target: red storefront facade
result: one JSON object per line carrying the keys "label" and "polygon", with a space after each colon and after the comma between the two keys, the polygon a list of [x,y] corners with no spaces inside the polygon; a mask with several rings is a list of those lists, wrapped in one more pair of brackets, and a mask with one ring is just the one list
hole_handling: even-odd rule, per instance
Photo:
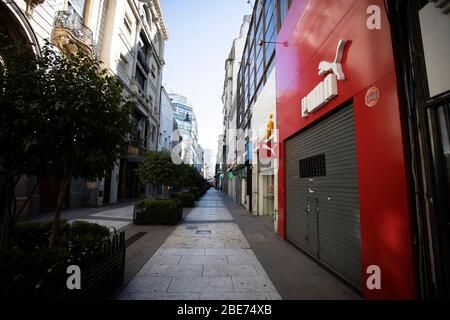
{"label": "red storefront facade", "polygon": [[[280,147],[279,176],[279,234],[286,238],[287,221],[286,190],[286,142],[294,136],[301,134],[350,103],[353,104],[359,201],[361,254],[361,288],[366,299],[413,299],[417,297],[413,243],[412,221],[408,185],[408,165],[405,155],[405,142],[403,134],[396,74],[390,27],[384,9],[384,0],[294,0],[279,34],[276,57],[277,83],[277,112]],[[337,96],[306,117],[302,117],[302,100],[325,79],[325,75],[318,75],[319,62],[335,59],[337,45],[341,39],[348,40],[341,61],[346,80],[337,81]],[[377,5],[381,10],[381,29],[372,29],[367,28],[368,6]],[[381,273],[381,289],[369,289],[365,284],[370,275],[367,271],[370,266],[379,266]]]}

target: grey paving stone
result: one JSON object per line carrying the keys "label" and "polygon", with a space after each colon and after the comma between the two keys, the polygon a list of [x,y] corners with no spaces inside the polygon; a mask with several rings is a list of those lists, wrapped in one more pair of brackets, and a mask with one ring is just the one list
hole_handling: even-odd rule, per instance
{"label": "grey paving stone", "polygon": [[277,291],[268,277],[260,276],[248,276],[244,277],[232,277],[234,287],[236,292],[264,292]]}
{"label": "grey paving stone", "polygon": [[217,277],[224,276],[228,277],[235,276],[258,276],[258,273],[253,265],[205,265],[203,271],[203,277]]}
{"label": "grey paving stone", "polygon": [[202,265],[153,265],[146,274],[146,276],[161,277],[174,277],[178,276],[193,277],[201,277],[202,273]]}
{"label": "grey paving stone", "polygon": [[180,265],[195,265],[199,264],[202,265],[215,265],[228,264],[228,261],[226,256],[183,256],[180,261]]}
{"label": "grey paving stone", "polygon": [[250,248],[250,246],[246,239],[244,238],[240,239],[233,239],[225,240],[224,243],[225,248]]}
{"label": "grey paving stone", "polygon": [[144,278],[140,277],[136,277],[127,286],[124,291],[126,293],[130,293],[153,292],[166,292],[172,280],[172,277],[148,277]]}
{"label": "grey paving stone", "polygon": [[181,300],[179,301],[188,300],[200,300],[200,293],[133,293],[128,296],[126,300]]}
{"label": "grey paving stone", "polygon": [[200,298],[200,300],[245,300],[269,300],[271,299],[266,292],[233,292],[231,293],[225,292],[221,293],[201,293]]}
{"label": "grey paving stone", "polygon": [[237,265],[244,264],[259,264],[259,263],[258,259],[254,256],[250,255],[244,256],[234,256],[232,255],[228,257],[229,263],[230,264],[239,264]]}
{"label": "grey paving stone", "polygon": [[179,264],[180,261],[182,256],[180,255],[164,254],[166,255],[161,255],[153,256],[147,263],[147,265],[160,264],[168,264],[170,265],[175,264]]}
{"label": "grey paving stone", "polygon": [[240,248],[227,248],[221,249],[207,248],[205,254],[208,255],[237,256],[248,256],[249,254],[249,250]]}
{"label": "grey paving stone", "polygon": [[253,265],[255,268],[259,276],[263,276],[267,277],[268,276],[267,273],[260,263],[258,263]]}
{"label": "grey paving stone", "polygon": [[282,298],[278,292],[274,291],[275,292],[267,292],[267,294],[269,298],[269,300],[282,300]]}
{"label": "grey paving stone", "polygon": [[223,292],[233,292],[233,285],[232,281],[230,277],[175,277],[172,281],[169,287],[168,292],[177,292],[181,293],[190,292],[197,292],[201,293],[208,292],[214,293]]}
{"label": "grey paving stone", "polygon": [[194,255],[196,256],[201,255],[205,255],[205,248],[198,248],[194,249],[190,248],[165,248],[163,243],[162,249],[161,247],[155,254],[156,255],[177,255],[181,256]]}

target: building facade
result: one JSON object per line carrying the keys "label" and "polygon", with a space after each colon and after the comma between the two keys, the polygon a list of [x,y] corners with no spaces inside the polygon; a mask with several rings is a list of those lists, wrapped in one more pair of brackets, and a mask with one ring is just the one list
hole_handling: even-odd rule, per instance
{"label": "building facade", "polygon": [[[62,51],[72,53],[82,50],[97,57],[104,62],[103,66],[122,81],[125,87],[123,94],[138,103],[132,115],[137,125],[133,135],[138,144],[130,146],[128,158],[118,160],[114,170],[100,181],[87,182],[82,179],[73,179],[66,200],[65,208],[75,208],[83,206],[99,206],[115,203],[121,200],[138,197],[148,193],[148,187],[140,185],[134,170],[142,159],[143,153],[147,150],[156,150],[158,137],[162,72],[164,64],[164,42],[169,38],[159,0],[140,1],[134,0],[78,0],[12,1],[1,0],[0,5],[0,26],[13,42],[20,42],[38,55],[46,40]],[[18,206],[33,192],[33,195],[23,216],[52,211],[55,207],[58,183],[54,177],[41,178],[36,189],[37,178],[31,177],[23,177],[17,188]]]}
{"label": "building facade", "polygon": [[169,94],[174,110],[178,134],[175,134],[176,138],[174,140],[179,142],[174,146],[179,152],[180,158],[183,163],[196,166],[199,172],[202,172],[203,168],[203,151],[198,140],[198,122],[193,107],[186,97],[178,94]]}
{"label": "building facade", "polygon": [[150,195],[150,187],[141,184],[135,171],[142,160],[145,152],[158,150],[158,143],[162,85],[162,75],[164,64],[164,45],[168,37],[168,33],[161,6],[159,1],[130,1],[123,0],[110,2],[106,10],[105,26],[102,44],[100,49],[101,59],[108,68],[121,79],[125,86],[125,95],[137,102],[137,107],[132,116],[137,125],[133,137],[137,144],[129,148],[128,158],[120,159],[111,173],[99,185],[99,194],[104,194],[103,203],[106,204]]}
{"label": "building facade", "polygon": [[[448,2],[422,1],[310,1],[293,1],[277,39],[276,76],[277,100],[277,118],[279,133],[279,210],[278,233],[359,291],[368,299],[448,298],[449,286],[449,168],[448,163],[450,75],[448,56],[450,41],[446,33],[449,29]],[[373,286],[373,275],[380,275],[381,286]]]}
{"label": "building facade", "polygon": [[176,124],[174,107],[171,102],[169,95],[163,86],[161,96],[161,102],[160,123],[158,143],[158,150],[166,150],[170,152],[172,149],[172,139],[173,133],[177,127]]}
{"label": "building facade", "polygon": [[241,203],[240,194],[241,182],[237,173],[239,162],[238,156],[240,156],[238,140],[239,133],[237,123],[237,111],[238,93],[237,95],[239,65],[241,61],[245,43],[249,28],[251,16],[244,16],[240,31],[240,36],[234,40],[228,57],[225,63],[225,73],[224,88],[222,97],[223,107],[223,122],[224,126],[222,148],[221,152],[223,164],[220,174],[222,186],[222,190],[235,200],[236,202]]}
{"label": "building facade", "polygon": [[263,0],[254,2],[253,13],[244,19],[245,33],[236,40],[226,64],[226,76],[223,99],[224,105],[224,140],[226,159],[228,166],[227,174],[223,175],[222,189],[230,195],[233,199],[255,215],[264,215],[269,217],[273,220],[274,230],[278,228],[278,181],[277,177],[278,167],[277,151],[276,100],[276,39],[289,7],[291,1]]}

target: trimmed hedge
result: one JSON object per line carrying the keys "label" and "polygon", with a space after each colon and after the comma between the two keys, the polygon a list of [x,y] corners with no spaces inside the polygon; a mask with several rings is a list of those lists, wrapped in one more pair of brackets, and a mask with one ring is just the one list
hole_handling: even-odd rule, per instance
{"label": "trimmed hedge", "polygon": [[182,193],[174,193],[172,194],[172,198],[180,201],[183,207],[187,208],[191,208],[195,207],[195,198],[193,194],[189,192],[186,192]]}
{"label": "trimmed hedge", "polygon": [[159,200],[147,199],[135,204],[134,209],[133,219],[133,223],[137,225],[144,224],[155,224],[176,225],[182,218],[182,206],[180,201],[176,200]]}
{"label": "trimmed hedge", "polygon": [[[86,222],[78,221],[70,223],[62,220],[61,227],[61,246],[49,250],[48,245],[52,222],[44,222],[19,224],[13,229],[11,241],[11,248],[0,252],[0,297],[12,299],[67,300],[89,298],[89,297],[108,298],[121,283],[123,277],[125,252],[124,235],[120,235],[121,247],[117,240],[120,236],[111,234],[108,228]],[[82,270],[82,291],[69,291],[66,286],[68,265],[79,265]],[[108,263],[108,268],[98,269],[98,266]]]}

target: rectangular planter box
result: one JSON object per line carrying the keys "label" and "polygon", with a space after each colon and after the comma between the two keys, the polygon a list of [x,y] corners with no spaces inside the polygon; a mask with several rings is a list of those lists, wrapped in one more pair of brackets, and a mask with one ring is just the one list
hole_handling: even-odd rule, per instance
{"label": "rectangular planter box", "polygon": [[163,225],[175,225],[179,223],[183,217],[183,208],[181,204],[171,208],[168,207],[163,210],[160,209],[158,210],[154,208],[146,206],[145,201],[141,201],[143,202],[136,203],[134,207],[133,220],[134,225],[158,224]]}

